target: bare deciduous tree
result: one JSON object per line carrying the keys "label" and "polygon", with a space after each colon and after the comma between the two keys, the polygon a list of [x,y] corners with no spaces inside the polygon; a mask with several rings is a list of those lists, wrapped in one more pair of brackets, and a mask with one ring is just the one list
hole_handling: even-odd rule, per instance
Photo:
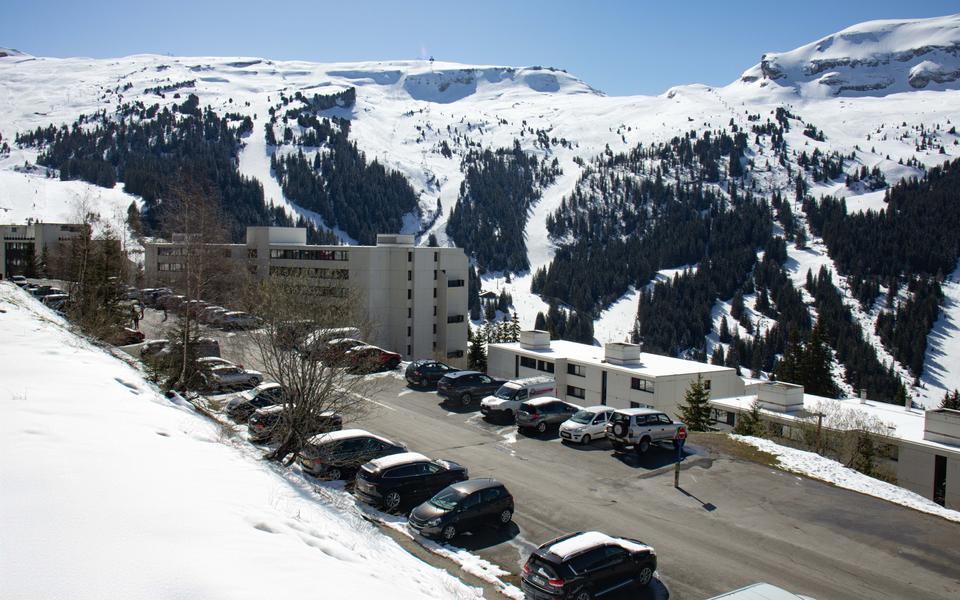
{"label": "bare deciduous tree", "polygon": [[346,421],[355,421],[367,415],[374,406],[367,398],[379,388],[378,379],[365,377],[361,374],[374,369],[375,365],[357,362],[346,349],[334,349],[324,343],[343,336],[348,328],[358,329],[362,338],[368,336],[372,328],[361,308],[364,304],[356,291],[348,287],[330,287],[329,282],[306,276],[271,277],[253,286],[248,302],[253,312],[264,320],[261,328],[247,331],[249,362],[258,366],[268,378],[280,384],[285,391],[282,416],[273,433],[280,444],[265,457],[288,464],[292,462],[311,437],[318,433],[318,425],[328,413],[338,414]]}

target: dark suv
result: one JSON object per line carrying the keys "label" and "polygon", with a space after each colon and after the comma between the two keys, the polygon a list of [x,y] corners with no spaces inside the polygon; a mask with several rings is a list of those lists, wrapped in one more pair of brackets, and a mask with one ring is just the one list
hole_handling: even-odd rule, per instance
{"label": "dark suv", "polygon": [[506,527],[511,523],[514,507],[513,497],[501,483],[493,479],[474,479],[453,484],[443,489],[426,502],[415,508],[411,513],[408,520],[409,526],[422,535],[429,537],[437,537],[449,542],[460,533],[477,530],[479,527],[491,525]]}
{"label": "dark suv", "polygon": [[578,412],[582,407],[566,402],[554,397],[542,397],[526,401],[521,404],[516,415],[516,423],[519,431],[523,432],[534,429],[541,434],[545,433],[549,427],[557,427]]}
{"label": "dark suv", "polygon": [[657,566],[656,554],[653,548],[636,540],[611,536],[598,532],[576,532],[556,539],[541,546],[532,553],[523,567],[521,577],[521,587],[527,598],[538,600],[568,599],[585,600],[604,596],[632,585],[647,586],[651,581]]}
{"label": "dark suv", "polygon": [[270,382],[261,384],[254,388],[243,392],[228,402],[225,408],[226,415],[237,423],[246,423],[252,414],[258,409],[283,403],[284,395],[282,386],[277,383]]}
{"label": "dark suv", "polygon": [[[285,415],[286,405],[278,404],[256,410],[248,419],[248,432],[250,441],[256,443],[277,442],[281,441],[279,437],[285,428],[277,429]],[[330,411],[325,411],[313,415],[304,434],[310,436],[342,429],[342,417]]]}
{"label": "dark suv", "polygon": [[474,399],[481,399],[491,394],[501,387],[506,381],[493,378],[485,374],[474,371],[457,371],[443,376],[437,383],[437,392],[441,396],[458,403],[463,406],[468,406],[473,403]]}
{"label": "dark suv", "polygon": [[424,387],[435,386],[441,378],[448,374],[459,370],[444,363],[436,360],[420,359],[410,363],[405,371],[405,377],[408,383],[413,386],[420,386]]}
{"label": "dark suv", "polygon": [[392,511],[415,506],[430,498],[442,489],[453,483],[467,480],[467,469],[452,461],[432,460],[419,453],[406,452],[379,458],[364,464],[358,472],[354,492],[360,500],[375,507]]}
{"label": "dark suv", "polygon": [[350,478],[364,464],[374,459],[389,455],[406,452],[406,446],[360,429],[348,429],[318,435],[310,438],[297,459],[303,470],[313,476],[336,480]]}

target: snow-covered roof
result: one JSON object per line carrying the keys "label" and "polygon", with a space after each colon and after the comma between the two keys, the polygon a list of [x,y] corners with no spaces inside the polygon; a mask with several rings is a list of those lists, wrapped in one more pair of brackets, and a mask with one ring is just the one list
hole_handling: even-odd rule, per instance
{"label": "snow-covered roof", "polygon": [[625,539],[608,535],[600,532],[591,531],[582,533],[566,539],[551,546],[548,551],[563,560],[587,550],[604,545],[616,545],[633,552],[653,549],[649,546]]}
{"label": "snow-covered roof", "polygon": [[598,413],[610,410],[614,410],[614,407],[607,405],[593,405],[595,406],[581,407],[580,409],[581,411],[593,413]]}
{"label": "snow-covered roof", "polygon": [[371,437],[390,444],[395,444],[395,442],[383,437],[361,429],[344,429],[342,430],[319,434],[309,439],[307,443],[314,444],[319,444],[357,437]]}
{"label": "snow-covered roof", "polygon": [[551,396],[544,396],[531,399],[523,403],[531,406],[541,406],[553,402],[557,402],[561,401],[559,398]]}
{"label": "snow-covered roof", "polygon": [[[804,393],[803,411],[781,412],[761,408],[761,413],[787,421],[810,418],[810,414],[822,413],[826,415],[823,425],[833,428],[843,428],[836,423],[845,412],[858,411],[867,416],[875,418],[884,423],[887,428],[886,436],[960,455],[960,447],[931,441],[924,439],[925,425],[925,411],[914,408],[907,409],[903,406],[870,400],[862,401],[856,398],[838,400]],[[717,408],[738,411],[748,411],[757,399],[756,394],[736,397],[710,399],[711,405]]]}
{"label": "snow-covered roof", "polygon": [[377,458],[369,462],[377,470],[387,469],[395,466],[412,462],[425,461],[429,461],[429,458],[417,452],[405,452]]}
{"label": "snow-covered roof", "polygon": [[565,340],[551,340],[549,347],[537,348],[524,348],[517,342],[488,344],[492,348],[500,348],[523,355],[548,360],[566,359],[573,362],[594,366],[601,366],[606,370],[622,372],[637,376],[652,378],[676,375],[684,375],[704,373],[736,372],[732,368],[648,353],[641,353],[638,361],[622,365],[604,361],[604,348]]}

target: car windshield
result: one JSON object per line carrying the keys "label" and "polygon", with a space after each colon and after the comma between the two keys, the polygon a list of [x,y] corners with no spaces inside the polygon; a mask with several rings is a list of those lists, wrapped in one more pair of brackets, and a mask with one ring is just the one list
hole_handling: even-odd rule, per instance
{"label": "car windshield", "polygon": [[581,424],[587,424],[591,423],[595,415],[596,414],[588,411],[582,410],[574,414],[571,418],[573,422]]}
{"label": "car windshield", "polygon": [[505,385],[502,385],[495,393],[494,396],[499,399],[506,400],[512,400],[516,394],[519,389]]}
{"label": "car windshield", "polygon": [[447,488],[435,495],[429,502],[433,506],[445,510],[452,510],[465,496],[464,494],[453,488]]}

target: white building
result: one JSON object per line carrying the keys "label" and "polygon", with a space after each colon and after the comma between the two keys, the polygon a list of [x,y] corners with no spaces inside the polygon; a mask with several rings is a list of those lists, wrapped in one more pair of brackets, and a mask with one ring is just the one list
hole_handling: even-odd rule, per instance
{"label": "white building", "polygon": [[35,269],[44,262],[46,256],[54,253],[60,248],[60,244],[81,234],[85,226],[81,224],[67,224],[34,222],[23,225],[0,225],[0,279],[7,279],[15,275],[36,276]]}
{"label": "white building", "polygon": [[550,340],[547,331],[522,331],[518,343],[488,344],[488,374],[507,379],[547,374],[554,376],[557,386],[557,396],[580,405],[604,404],[619,408],[650,406],[675,416],[691,383],[701,376],[712,397],[736,396],[744,394],[744,383],[732,368],[641,352],[639,344],[609,343],[602,347],[561,340]]}
{"label": "white building", "polygon": [[[376,246],[307,245],[305,228],[269,227],[247,227],[246,244],[222,244],[226,255],[233,261],[246,264],[248,272],[258,279],[287,276],[300,276],[317,280],[318,284],[312,288],[317,294],[332,297],[347,297],[352,289],[363,303],[375,336],[371,342],[401,354],[407,359],[435,357],[457,366],[465,366],[467,342],[468,298],[468,261],[462,249],[415,247],[413,235],[378,235]],[[182,269],[183,240],[145,244],[145,278],[148,285],[176,285]]]}
{"label": "white building", "polygon": [[746,395],[711,399],[717,420],[732,426],[742,413],[749,411],[756,400],[760,404],[763,419],[784,426],[784,437],[791,438],[791,427],[799,429],[801,423],[813,424],[819,419],[825,429],[850,430],[857,412],[870,419],[881,422],[886,430],[885,434],[875,436],[883,448],[882,455],[896,476],[898,485],[952,509],[960,509],[960,411],[941,409],[928,411],[858,398],[837,400],[804,393],[802,386],[778,382],[754,384],[749,387]]}

